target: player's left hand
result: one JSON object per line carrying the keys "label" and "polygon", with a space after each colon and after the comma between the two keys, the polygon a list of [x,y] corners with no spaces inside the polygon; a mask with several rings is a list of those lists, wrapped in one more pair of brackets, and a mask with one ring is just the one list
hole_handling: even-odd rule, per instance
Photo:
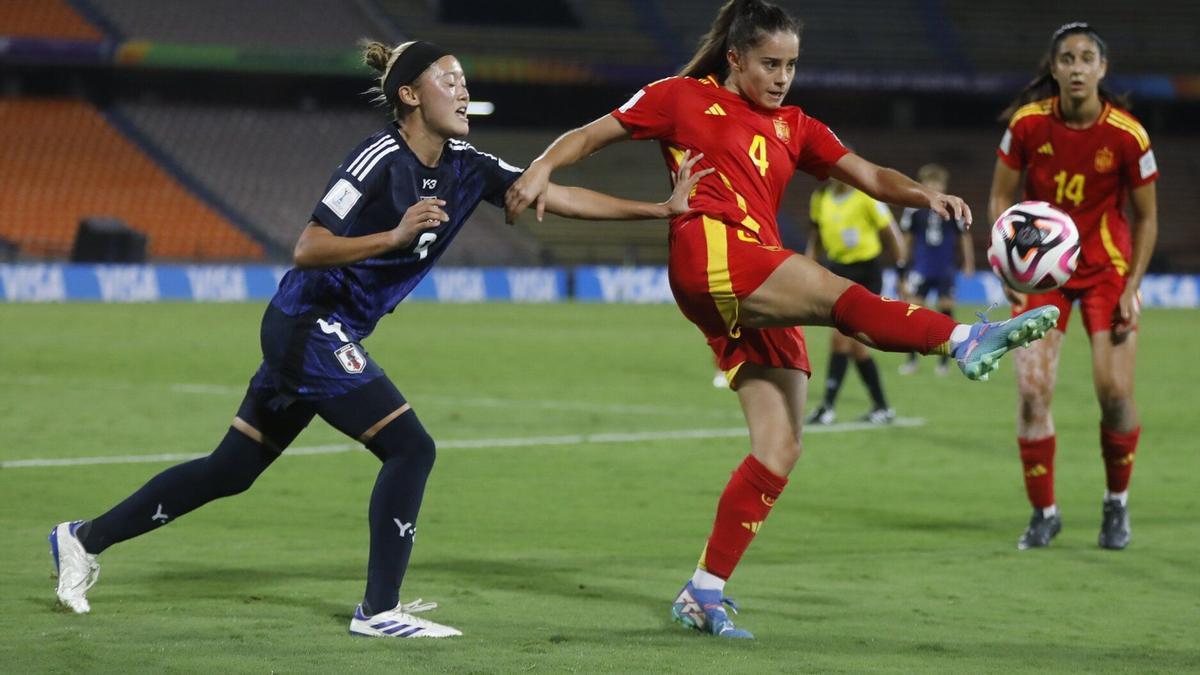
{"label": "player's left hand", "polygon": [[1138,323],[1140,316],[1141,304],[1137,289],[1128,285],[1120,296],[1112,330],[1114,339],[1124,339]]}
{"label": "player's left hand", "polygon": [[540,223],[543,219],[545,210],[546,194],[548,190],[551,170],[544,165],[535,160],[517,180],[507,190],[505,198],[505,208],[506,220],[507,224],[513,224],[522,212],[532,204],[536,203],[536,217]]}
{"label": "player's left hand", "polygon": [[664,204],[667,208],[668,212],[671,217],[683,214],[690,210],[688,202],[692,191],[701,178],[714,172],[716,168],[710,168],[699,171],[693,172],[694,166],[704,157],[703,152],[691,157],[691,150],[686,150],[680,159],[679,168],[671,176],[674,187],[672,194]]}
{"label": "player's left hand", "polygon": [[968,229],[972,223],[972,216],[969,206],[960,197],[934,192],[930,194],[929,208],[944,218],[962,221]]}

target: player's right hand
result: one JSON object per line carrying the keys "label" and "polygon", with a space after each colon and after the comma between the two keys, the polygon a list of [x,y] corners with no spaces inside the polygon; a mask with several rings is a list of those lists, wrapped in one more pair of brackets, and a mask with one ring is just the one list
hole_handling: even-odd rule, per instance
{"label": "player's right hand", "polygon": [[686,150],[679,160],[679,165],[675,173],[670,176],[674,186],[672,193],[665,204],[672,217],[688,212],[690,208],[688,202],[693,190],[700,179],[716,171],[715,167],[693,172],[695,165],[704,157],[703,153],[698,153],[693,157],[690,150]]}
{"label": "player's right hand", "polygon": [[438,227],[444,222],[449,221],[449,216],[442,208],[447,203],[440,199],[421,199],[407,209],[399,224],[392,231],[394,248],[402,248],[412,243],[423,232]]}
{"label": "player's right hand", "polygon": [[527,207],[536,202],[536,215],[539,222],[544,218],[546,195],[549,185],[551,170],[543,164],[535,160],[525,171],[510,187],[506,193],[505,204],[506,222],[511,225]]}

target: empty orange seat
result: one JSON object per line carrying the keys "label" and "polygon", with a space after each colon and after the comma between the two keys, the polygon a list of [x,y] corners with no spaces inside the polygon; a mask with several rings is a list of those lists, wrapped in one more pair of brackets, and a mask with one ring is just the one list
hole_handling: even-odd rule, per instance
{"label": "empty orange seat", "polygon": [[262,246],[190,192],[108,123],[102,114],[86,102],[54,99],[0,99],[0,187],[0,237],[15,241],[24,253],[34,256],[62,256],[70,252],[80,219],[90,216],[117,217],[148,236],[148,255],[159,258],[262,260]]}
{"label": "empty orange seat", "polygon": [[0,36],[56,38],[85,41],[100,41],[104,35],[67,5],[64,0],[3,0],[0,4]]}

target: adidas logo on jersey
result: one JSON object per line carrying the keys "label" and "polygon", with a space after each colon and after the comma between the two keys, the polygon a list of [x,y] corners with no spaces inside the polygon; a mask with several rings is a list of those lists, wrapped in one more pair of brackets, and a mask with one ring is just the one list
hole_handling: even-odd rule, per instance
{"label": "adidas logo on jersey", "polygon": [[724,116],[727,114],[719,104],[712,104],[704,113],[708,115],[713,115]]}
{"label": "adidas logo on jersey", "polygon": [[752,522],[743,522],[742,525],[743,527],[753,533],[757,533],[760,529],[763,521],[756,521]]}
{"label": "adidas logo on jersey", "polygon": [[1054,154],[1053,148],[1050,142],[1047,142],[1041,146],[1037,150],[1038,154],[1042,154],[1046,155],[1053,156]]}

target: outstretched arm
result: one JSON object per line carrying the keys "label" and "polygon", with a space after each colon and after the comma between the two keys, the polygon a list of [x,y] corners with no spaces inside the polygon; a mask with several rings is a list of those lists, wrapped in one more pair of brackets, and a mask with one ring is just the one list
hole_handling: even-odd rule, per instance
{"label": "outstretched arm", "polygon": [[623,199],[580,187],[565,186],[549,183],[545,195],[545,209],[564,217],[594,220],[633,220],[666,219],[684,213],[688,210],[688,199],[698,180],[716,170],[711,168],[693,173],[694,165],[704,157],[702,153],[691,158],[689,150],[681,157],[679,170],[671,176],[675,187],[667,200],[659,203],[652,203]]}
{"label": "outstretched arm", "polygon": [[933,191],[895,170],[877,165],[853,153],[847,153],[830,170],[830,175],[865,192],[876,199],[891,204],[916,208],[929,208],[946,218],[963,219],[968,226],[972,223],[971,211],[961,198]]}
{"label": "outstretched arm", "polygon": [[565,133],[552,143],[528,168],[524,173],[509,189],[506,195],[506,219],[510,224],[528,207],[536,202],[537,217],[540,222],[544,214],[550,175],[555,169],[572,164],[600,149],[619,140],[625,140],[631,137],[627,130],[611,115],[606,115],[589,124]]}

